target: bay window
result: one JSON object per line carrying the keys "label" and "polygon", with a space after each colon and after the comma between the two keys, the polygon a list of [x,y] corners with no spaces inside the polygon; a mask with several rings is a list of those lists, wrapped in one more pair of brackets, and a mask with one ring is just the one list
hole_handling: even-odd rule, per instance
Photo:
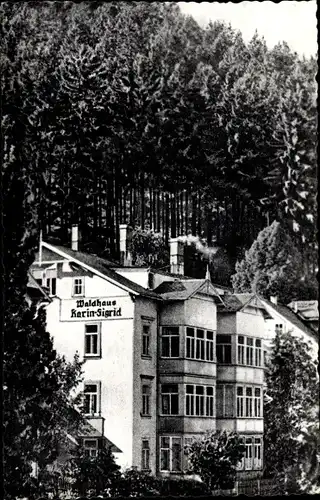
{"label": "bay window", "polygon": [[187,327],[186,330],[186,358],[191,359],[197,360],[214,361],[214,335],[213,331],[207,331],[202,329],[198,329]]}
{"label": "bay window", "polygon": [[262,390],[260,387],[244,386],[237,386],[237,417],[256,418],[262,417]]}

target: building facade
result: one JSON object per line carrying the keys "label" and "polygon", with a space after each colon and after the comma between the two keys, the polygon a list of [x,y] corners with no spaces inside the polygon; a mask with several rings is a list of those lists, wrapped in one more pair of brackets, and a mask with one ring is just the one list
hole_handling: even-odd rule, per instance
{"label": "building facade", "polygon": [[71,360],[77,352],[84,362],[83,405],[89,423],[95,431],[90,433],[90,438],[83,437],[83,443],[89,454],[95,454],[102,436],[113,442],[115,459],[123,468],[135,466],[139,469],[162,475],[181,475],[187,471],[188,465],[184,449],[190,441],[211,430],[235,430],[243,437],[246,451],[239,468],[239,474],[260,474],[263,467],[263,390],[265,321],[269,314],[260,299],[252,294],[233,294],[224,288],[212,284],[208,276],[204,279],[188,279],[183,273],[183,246],[178,239],[171,241],[170,273],[131,266],[128,248],[128,227],[120,226],[121,265],[80,251],[74,230],[71,249],[40,241],[38,256],[31,269],[32,276],[40,285],[45,287],[50,298],[47,308],[47,328],[53,337],[55,348]]}

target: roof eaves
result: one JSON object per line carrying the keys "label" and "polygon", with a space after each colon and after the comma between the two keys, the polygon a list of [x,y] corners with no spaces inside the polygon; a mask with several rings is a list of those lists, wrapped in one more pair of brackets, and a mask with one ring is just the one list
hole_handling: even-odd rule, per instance
{"label": "roof eaves", "polygon": [[82,267],[84,267],[92,272],[97,275],[111,282],[120,288],[134,295],[140,295],[151,299],[158,300],[162,300],[159,296],[154,293],[149,291],[141,286],[131,281],[127,278],[111,270],[106,268],[103,272],[98,270],[93,266],[88,264],[79,258],[68,253],[52,245],[42,241],[42,245],[46,248],[58,254],[69,260],[72,260],[76,262]]}

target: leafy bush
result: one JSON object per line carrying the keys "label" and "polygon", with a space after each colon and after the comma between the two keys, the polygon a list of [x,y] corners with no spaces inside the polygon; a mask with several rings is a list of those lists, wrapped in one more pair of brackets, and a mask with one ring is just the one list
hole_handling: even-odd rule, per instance
{"label": "leafy bush", "polygon": [[193,473],[198,474],[210,491],[217,489],[232,489],[234,485],[236,474],[236,466],[241,459],[245,450],[244,446],[241,442],[238,434],[233,432],[229,433],[225,431],[208,432],[208,433],[200,439],[193,441],[191,445],[186,448],[190,465],[190,468]]}

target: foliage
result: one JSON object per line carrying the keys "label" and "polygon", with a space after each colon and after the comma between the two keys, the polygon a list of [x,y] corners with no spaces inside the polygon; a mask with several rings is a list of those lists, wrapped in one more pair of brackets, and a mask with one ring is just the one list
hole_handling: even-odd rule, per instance
{"label": "foliage", "polygon": [[140,471],[133,467],[126,470],[122,473],[120,478],[116,482],[111,490],[112,496],[130,497],[147,496],[156,496],[159,494],[157,490],[157,479],[148,472]]}
{"label": "foliage", "polygon": [[[57,235],[64,244],[72,222],[78,222],[89,245],[107,246],[115,258],[120,247],[116,228],[121,223],[153,228],[166,239],[191,232],[226,249],[233,265],[238,257],[254,240],[268,218],[288,222],[288,233],[294,236],[307,268],[315,267],[316,179],[315,143],[316,129],[316,60],[300,58],[285,44],[279,44],[270,51],[257,33],[247,44],[240,33],[219,21],[202,28],[191,18],[183,15],[175,3],[107,2],[65,2],[62,7],[55,2],[1,3],[0,7],[2,36],[1,59],[4,86],[3,126],[11,138],[11,116],[13,109],[21,109],[21,117],[27,128],[28,142],[22,154],[25,161],[33,157],[38,176],[37,191],[45,237]],[[16,84],[14,74],[23,82],[23,88]]]}
{"label": "foliage", "polygon": [[167,267],[169,263],[169,252],[162,235],[151,230],[143,230],[140,228],[136,228],[133,232],[130,246],[133,262],[136,265],[153,265],[158,268],[165,266]]}
{"label": "foliage", "polygon": [[198,474],[210,491],[221,488],[228,489],[232,488],[235,480],[237,463],[242,459],[244,451],[244,446],[241,442],[240,437],[234,432],[228,433],[225,431],[214,431],[206,435],[201,439],[193,441],[191,445],[187,448],[188,459],[190,464],[190,469],[194,474]]}
{"label": "foliage", "polygon": [[277,333],[274,339],[266,379],[267,387],[264,405],[265,445],[265,454],[266,474],[275,475],[285,488],[307,489],[318,480],[319,470],[318,458],[319,454],[319,428],[317,423],[319,406],[316,396],[319,392],[319,382],[316,363],[312,359],[311,353],[307,344],[289,333]]}
{"label": "foliage", "polygon": [[[244,259],[236,264],[236,273],[232,278],[233,286],[236,292],[246,292],[250,291],[258,293],[267,298],[270,296],[277,296],[281,302],[286,303],[296,297],[303,298],[305,283],[303,279],[304,274],[302,257],[289,234],[282,227],[279,222],[275,221],[259,233],[257,238],[248,251],[246,251]],[[317,293],[315,287],[313,294]]]}
{"label": "foliage", "polygon": [[[26,301],[29,266],[33,263],[37,242],[38,216],[41,209],[37,194],[41,185],[43,166],[39,160],[40,143],[38,141],[39,151],[35,145],[39,139],[40,130],[37,119],[43,104],[36,99],[40,96],[40,86],[33,82],[34,73],[43,74],[45,54],[37,59],[34,46],[37,42],[34,31],[37,13],[33,12],[28,28],[23,21],[26,6],[19,7],[11,3],[2,3],[0,7],[1,27],[5,42],[1,47],[0,61],[2,70],[1,88],[2,94],[2,133],[3,159],[2,165],[3,241],[4,296],[3,306],[4,316],[3,351],[3,420],[4,488],[6,499],[14,498],[18,495],[29,495],[37,486],[35,479],[30,476],[32,462],[37,463],[40,469],[53,462],[57,455],[59,443],[67,432],[77,427],[81,420],[80,414],[73,412],[73,401],[69,392],[76,387],[81,377],[81,364],[76,356],[72,363],[57,355],[49,334],[46,330],[46,318],[43,306]],[[35,70],[35,58],[40,65]],[[46,40],[46,33],[41,34]]]}
{"label": "foliage", "polygon": [[74,456],[69,461],[67,465],[67,470],[64,474],[71,486],[72,490],[81,496],[90,495],[99,495],[103,493],[108,493],[114,486],[120,478],[120,467],[116,464],[110,448],[100,448],[96,457],[91,457],[85,456],[83,448],[78,448]]}

